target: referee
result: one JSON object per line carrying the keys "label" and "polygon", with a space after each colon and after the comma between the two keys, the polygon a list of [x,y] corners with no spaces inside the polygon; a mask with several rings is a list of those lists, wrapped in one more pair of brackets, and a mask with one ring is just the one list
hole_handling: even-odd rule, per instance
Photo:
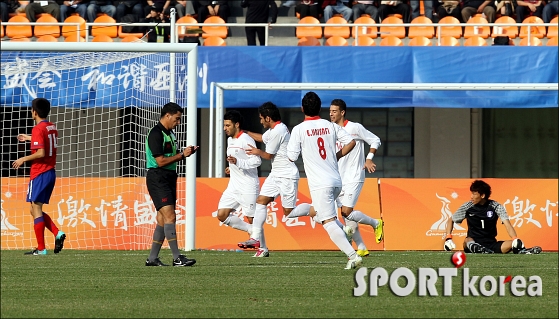
{"label": "referee", "polygon": [[183,110],[178,104],[171,102],[163,106],[158,124],[149,131],[146,140],[146,153],[147,171],[146,180],[147,188],[157,211],[157,224],[153,236],[153,240],[150,254],[144,265],[149,266],[169,266],[160,261],[158,254],[166,237],[173,255],[173,266],[181,267],[194,265],[197,261],[188,258],[179,252],[176,233],[176,216],[175,209],[177,182],[176,163],[195,153],[199,146],[188,146],[181,152],[177,152],[177,140],[173,131],[180,123]]}

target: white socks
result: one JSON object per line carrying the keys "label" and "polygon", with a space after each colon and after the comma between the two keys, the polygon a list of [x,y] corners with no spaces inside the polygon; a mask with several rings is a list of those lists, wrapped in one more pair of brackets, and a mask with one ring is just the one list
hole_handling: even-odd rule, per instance
{"label": "white socks", "polygon": [[250,233],[252,227],[253,226],[248,223],[242,220],[238,217],[230,214],[223,223],[224,224],[236,229]]}
{"label": "white socks", "polygon": [[359,230],[358,223],[354,221],[349,220],[346,218],[345,220],[346,226],[352,227],[354,231],[354,233],[352,237],[353,240],[356,244],[359,250],[366,250],[366,247],[363,240]]}
{"label": "white socks", "polygon": [[366,215],[360,211],[354,210],[347,217],[348,220],[354,221],[358,223],[365,224],[369,225],[375,228],[377,227],[379,223],[377,220]]}
{"label": "white socks", "polygon": [[295,207],[287,217],[289,218],[293,218],[305,216],[309,216],[311,205],[307,203],[301,203]]}
{"label": "white socks", "polygon": [[356,253],[352,246],[349,243],[343,230],[334,222],[329,222],[323,225],[324,229],[326,230],[329,235],[331,239],[341,251],[345,253],[350,260],[355,257]]}
{"label": "white socks", "polygon": [[263,231],[263,226],[266,220],[267,216],[267,206],[257,203],[256,206],[254,219],[253,220],[251,238],[255,239],[260,241],[260,248],[267,249],[265,242],[265,239]]}

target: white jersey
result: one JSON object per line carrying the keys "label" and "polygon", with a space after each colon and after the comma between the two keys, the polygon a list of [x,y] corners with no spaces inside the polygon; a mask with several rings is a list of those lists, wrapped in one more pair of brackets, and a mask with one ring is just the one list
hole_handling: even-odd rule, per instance
{"label": "white jersey", "polygon": [[[365,157],[363,146],[365,141],[370,147],[378,150],[381,144],[380,138],[371,132],[367,130],[360,124],[346,120],[343,125],[344,129],[349,133],[356,143],[355,147],[345,156],[338,161],[339,171],[342,179],[342,183],[345,185],[349,183],[364,182],[365,176],[365,172],[364,167],[366,156]],[[345,144],[338,142],[336,145],[339,152]]]}
{"label": "white jersey", "polygon": [[291,161],[296,161],[300,153],[302,153],[305,171],[308,178],[308,184],[311,191],[318,189],[330,187],[342,187],[342,181],[338,169],[336,142],[338,141],[344,144],[350,143],[352,139],[350,135],[340,126],[320,118],[317,116],[315,117],[306,118],[304,122],[294,127],[287,148],[288,156]]}
{"label": "white jersey", "polygon": [[236,164],[229,163],[230,173],[230,179],[227,188],[229,190],[249,194],[257,194],[259,190],[259,181],[257,168],[261,163],[261,159],[259,156],[246,154],[246,149],[249,149],[248,145],[256,146],[256,142],[247,134],[242,131],[235,137],[229,137],[227,141],[227,156],[234,156],[237,160]]}
{"label": "white jersey", "polygon": [[265,143],[265,149],[266,153],[274,155],[271,161],[272,168],[269,176],[295,179],[299,179],[299,171],[295,164],[288,159],[287,154],[287,145],[291,136],[286,125],[280,122],[278,122],[274,127],[267,130],[262,136],[263,143]]}

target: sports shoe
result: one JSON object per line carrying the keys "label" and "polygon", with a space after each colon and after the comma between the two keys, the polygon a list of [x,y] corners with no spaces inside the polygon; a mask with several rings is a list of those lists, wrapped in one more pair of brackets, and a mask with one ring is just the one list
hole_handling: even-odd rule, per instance
{"label": "sports shoe", "polygon": [[176,259],[173,260],[173,266],[178,267],[182,267],[191,266],[195,264],[196,262],[196,260],[192,259],[188,259],[187,257],[183,255],[179,255]]}
{"label": "sports shoe", "polygon": [[35,249],[29,252],[25,252],[24,255],[47,255],[47,251],[46,249],[42,250]]}
{"label": "sports shoe", "polygon": [[243,249],[256,249],[260,248],[260,241],[252,238],[249,239],[249,240],[242,242],[238,243],[238,247],[242,248]]}
{"label": "sports shoe", "polygon": [[151,262],[148,258],[147,261],[146,259],[145,266],[170,266],[167,264],[163,264],[165,263],[161,262],[159,257],[152,261]]}
{"label": "sports shoe", "polygon": [[57,254],[63,249],[63,245],[66,238],[66,234],[64,233],[65,232],[59,231],[57,235],[55,240],[55,244],[54,253]]}
{"label": "sports shoe", "polygon": [[347,264],[345,268],[343,269],[354,269],[362,265],[362,259],[360,256],[356,255],[355,256],[353,259],[349,259]]}
{"label": "sports shoe", "polygon": [[343,231],[345,232],[347,240],[351,244],[353,240],[352,239],[354,233],[354,229],[351,227],[346,225],[344,226],[343,227]]}
{"label": "sports shoe", "polygon": [[376,228],[374,228],[375,237],[376,241],[377,244],[381,242],[383,239],[383,229],[384,223],[382,219],[380,219]]}
{"label": "sports shoe", "polygon": [[362,250],[357,250],[357,255],[361,257],[364,257],[369,256],[369,251],[366,249]]}
{"label": "sports shoe", "polygon": [[257,252],[251,257],[269,257],[269,251],[264,249],[258,249]]}
{"label": "sports shoe", "polygon": [[470,251],[475,254],[492,254],[495,253],[491,250],[477,243],[472,243],[469,247]]}
{"label": "sports shoe", "polygon": [[518,254],[540,254],[542,252],[542,248],[538,246],[535,246],[531,248],[526,248],[519,251]]}

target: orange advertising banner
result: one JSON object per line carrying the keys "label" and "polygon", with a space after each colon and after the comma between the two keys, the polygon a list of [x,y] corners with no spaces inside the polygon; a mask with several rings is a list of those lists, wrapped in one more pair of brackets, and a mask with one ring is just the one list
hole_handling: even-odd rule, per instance
{"label": "orange advertising banner", "polygon": [[[383,218],[385,222],[385,250],[442,250],[446,222],[462,204],[470,200],[469,188],[474,179],[422,179],[382,178],[381,183],[381,201]],[[541,246],[544,251],[558,251],[558,179],[483,179],[492,187],[491,198],[504,206],[519,238],[521,238],[527,247]],[[467,233],[467,223],[464,221],[454,227],[453,238],[459,250]],[[506,240],[510,239],[503,225],[499,222],[497,240]]]}
{"label": "orange advertising banner", "polygon": [[[146,187],[144,178],[101,178],[74,177],[70,178],[57,178],[56,186],[49,204],[44,205],[44,210],[68,236],[64,247],[70,249],[116,249],[120,250],[141,249],[149,249],[151,245],[156,213]],[[228,183],[228,178],[197,178],[196,213],[196,238],[195,247],[205,249],[235,249],[238,242],[248,239],[248,234],[222,225],[216,217],[218,202]],[[268,247],[272,250],[337,250],[323,227],[307,217],[288,219],[283,217],[280,197],[268,205],[268,215],[264,229]],[[36,244],[32,218],[29,211],[30,204],[25,202],[28,178],[1,178],[2,196],[1,249],[32,249]],[[356,208],[377,219],[380,215],[378,179],[367,179]],[[177,228],[179,247],[185,247],[185,178],[180,178],[178,182],[177,219]],[[362,236],[369,250],[382,250],[384,245],[375,243],[373,228],[361,225],[360,228]],[[302,178],[299,183],[298,203],[311,202],[306,179]],[[47,249],[53,249],[54,238],[49,239],[50,232],[45,231]],[[242,211],[234,213],[242,217]]]}

